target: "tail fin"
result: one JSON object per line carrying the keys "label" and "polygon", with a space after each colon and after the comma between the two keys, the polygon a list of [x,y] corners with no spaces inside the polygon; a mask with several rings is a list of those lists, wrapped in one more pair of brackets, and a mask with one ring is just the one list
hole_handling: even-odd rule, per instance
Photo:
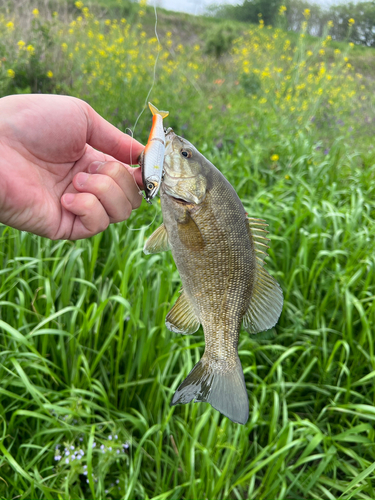
{"label": "tail fin", "polygon": [[148,102],[149,107],[152,113],[152,115],[156,115],[156,114],[160,115],[163,119],[167,117],[169,114],[169,112],[167,111],[160,111],[150,102]]}
{"label": "tail fin", "polygon": [[187,377],[178,388],[172,399],[171,406],[178,404],[185,404],[194,400],[197,402],[209,402],[211,406],[236,423],[244,424],[247,422],[249,414],[249,403],[241,364],[238,357],[233,366],[224,360],[217,361],[209,359],[205,354],[191,371]]}

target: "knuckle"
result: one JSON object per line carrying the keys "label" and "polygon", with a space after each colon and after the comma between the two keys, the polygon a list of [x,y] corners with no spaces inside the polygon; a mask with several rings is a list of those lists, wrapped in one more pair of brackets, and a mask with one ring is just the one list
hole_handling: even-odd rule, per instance
{"label": "knuckle", "polygon": [[97,202],[97,200],[95,196],[90,194],[88,194],[84,197],[83,201],[83,205],[85,210],[87,211],[91,211],[95,206]]}
{"label": "knuckle", "polygon": [[113,186],[113,180],[107,175],[103,175],[101,176],[95,176],[94,184],[93,188],[95,191],[96,195],[101,195],[111,190]]}
{"label": "knuckle", "polygon": [[109,162],[106,166],[105,171],[106,175],[107,175],[113,178],[116,178],[122,173],[123,167],[119,162]]}

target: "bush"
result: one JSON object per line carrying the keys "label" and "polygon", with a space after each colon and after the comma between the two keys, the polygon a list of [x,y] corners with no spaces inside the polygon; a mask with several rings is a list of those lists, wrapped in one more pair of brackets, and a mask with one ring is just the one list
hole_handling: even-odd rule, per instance
{"label": "bush", "polygon": [[221,24],[211,29],[207,34],[205,46],[205,52],[210,55],[214,55],[216,58],[220,58],[223,54],[229,51],[236,36],[236,32],[233,26],[229,23],[223,25]]}

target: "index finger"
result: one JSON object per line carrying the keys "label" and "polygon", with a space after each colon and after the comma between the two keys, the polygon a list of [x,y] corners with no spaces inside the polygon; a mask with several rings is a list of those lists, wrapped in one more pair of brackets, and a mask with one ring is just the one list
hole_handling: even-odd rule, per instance
{"label": "index finger", "polygon": [[103,118],[89,105],[82,100],[87,118],[87,135],[86,142],[94,148],[112,156],[120,161],[131,165],[137,164],[139,156],[145,147],[142,144],[128,135],[122,132]]}

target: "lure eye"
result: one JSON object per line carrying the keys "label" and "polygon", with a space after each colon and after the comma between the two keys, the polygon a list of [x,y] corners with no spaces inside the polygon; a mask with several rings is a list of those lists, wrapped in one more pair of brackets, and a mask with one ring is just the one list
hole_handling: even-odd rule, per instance
{"label": "lure eye", "polygon": [[154,187],[153,183],[148,183],[147,185],[147,189],[150,191],[151,191],[155,188]]}
{"label": "lure eye", "polygon": [[189,158],[193,155],[192,154],[191,152],[186,150],[182,150],[181,152],[182,156],[184,156],[185,158]]}

